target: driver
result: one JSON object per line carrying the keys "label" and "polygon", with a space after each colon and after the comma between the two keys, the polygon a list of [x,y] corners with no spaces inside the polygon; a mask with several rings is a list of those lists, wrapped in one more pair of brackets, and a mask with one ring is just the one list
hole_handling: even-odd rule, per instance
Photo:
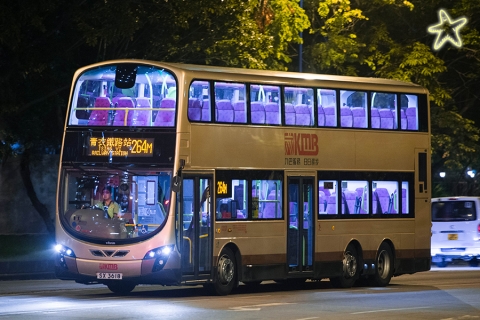
{"label": "driver", "polygon": [[98,203],[97,204],[96,206],[104,210],[106,219],[107,218],[118,218],[119,208],[119,204],[114,201],[111,197],[111,188],[109,187],[105,187],[102,191],[102,195],[103,201]]}

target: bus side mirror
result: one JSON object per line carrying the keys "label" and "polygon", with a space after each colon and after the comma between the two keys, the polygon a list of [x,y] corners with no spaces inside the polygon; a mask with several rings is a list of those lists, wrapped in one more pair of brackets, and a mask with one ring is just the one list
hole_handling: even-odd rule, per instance
{"label": "bus side mirror", "polygon": [[177,192],[181,191],[182,181],[183,181],[182,176],[182,171],[185,165],[185,161],[184,159],[180,159],[180,167],[178,171],[176,176],[173,177],[171,185],[171,189],[175,192]]}
{"label": "bus side mirror", "polygon": [[180,176],[174,176],[172,180],[171,187],[171,189],[175,192],[180,192],[181,190],[183,178]]}

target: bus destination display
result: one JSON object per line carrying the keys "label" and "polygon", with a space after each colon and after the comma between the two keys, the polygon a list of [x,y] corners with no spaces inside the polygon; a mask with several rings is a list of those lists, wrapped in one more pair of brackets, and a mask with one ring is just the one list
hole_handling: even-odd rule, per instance
{"label": "bus destination display", "polygon": [[153,152],[154,138],[141,138],[117,137],[106,138],[100,137],[90,137],[88,141],[88,147],[87,156],[107,156],[140,157],[153,157]]}

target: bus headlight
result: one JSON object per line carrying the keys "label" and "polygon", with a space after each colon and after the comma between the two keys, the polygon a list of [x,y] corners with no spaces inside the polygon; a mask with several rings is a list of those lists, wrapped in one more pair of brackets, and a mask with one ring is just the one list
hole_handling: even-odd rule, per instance
{"label": "bus headlight", "polygon": [[58,254],[58,261],[59,265],[65,269],[68,269],[65,259],[65,255],[66,256],[73,258],[76,258],[76,256],[73,250],[66,246],[59,244],[55,245],[55,250]]}
{"label": "bus headlight", "polygon": [[55,245],[55,250],[62,256],[68,256],[74,258],[76,258],[76,256],[72,249],[71,249],[68,247],[64,246],[60,244],[56,244],[58,245]]}
{"label": "bus headlight", "polygon": [[171,253],[174,249],[174,245],[167,245],[169,246],[165,246],[153,249],[147,252],[144,257],[145,260],[155,259],[155,261],[153,265],[152,272],[154,272],[162,270],[166,263]]}

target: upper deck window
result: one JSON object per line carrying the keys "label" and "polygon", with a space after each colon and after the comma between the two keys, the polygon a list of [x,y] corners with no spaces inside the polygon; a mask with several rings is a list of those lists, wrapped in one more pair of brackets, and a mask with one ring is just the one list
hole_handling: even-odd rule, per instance
{"label": "upper deck window", "polygon": [[340,123],[341,127],[354,128],[367,128],[367,121],[368,111],[366,110],[367,94],[366,92],[356,91],[348,91],[340,90],[340,101],[341,105],[340,112]]}
{"label": "upper deck window", "polygon": [[337,106],[336,94],[336,90],[326,89],[317,89],[318,113],[318,126],[322,127],[324,126],[333,127],[337,127],[337,118],[336,114]]}
{"label": "upper deck window", "polygon": [[139,66],[124,64],[104,66],[89,70],[82,74],[76,81],[68,121],[68,126],[104,126],[127,127],[131,126],[138,127],[171,127],[175,126],[176,102],[176,93],[177,83],[172,73],[165,70],[147,66]]}
{"label": "upper deck window", "polygon": [[214,86],[215,90],[215,121],[222,123],[246,123],[246,86],[242,83],[237,83],[215,82]]}
{"label": "upper deck window", "polygon": [[188,114],[188,118],[193,121],[211,122],[210,94],[210,85],[208,81],[193,81],[190,87],[189,93]]}
{"label": "upper deck window", "polygon": [[281,107],[280,86],[253,84],[250,87],[250,95],[251,109],[250,114],[252,124],[281,125]]}
{"label": "upper deck window", "polygon": [[313,126],[315,122],[313,103],[313,89],[309,88],[289,87],[285,87],[284,91],[285,97],[285,124],[295,126]]}

